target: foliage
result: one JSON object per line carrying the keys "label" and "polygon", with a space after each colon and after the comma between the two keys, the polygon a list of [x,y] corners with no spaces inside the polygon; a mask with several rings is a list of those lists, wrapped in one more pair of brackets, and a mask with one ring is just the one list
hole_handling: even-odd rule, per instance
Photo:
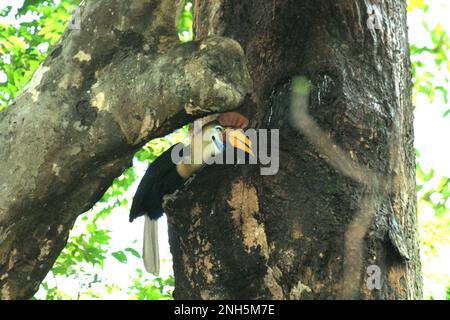
{"label": "foliage", "polygon": [[[78,0],[71,0],[57,1],[53,0],[39,1],[26,0],[21,7],[19,7],[15,15],[16,20],[21,22],[14,24],[4,23],[0,23],[0,63],[0,111],[6,108],[9,102],[13,100],[29,81],[42,60],[47,56],[49,49],[55,45],[64,31],[74,9],[78,3]],[[12,6],[8,6],[1,10],[0,17],[5,17],[11,14]]]}
{"label": "foliage", "polygon": [[[447,31],[443,27],[442,23],[438,23],[432,26],[430,24],[435,22],[423,19],[422,24],[424,29],[427,31],[428,39],[420,44],[412,43],[410,47],[411,51],[411,58],[412,62],[414,89],[416,93],[422,93],[428,96],[430,103],[434,103],[436,93],[440,93],[445,103],[448,104],[448,88],[449,79],[448,75],[450,71],[450,61],[449,57],[450,49],[450,38]],[[410,0],[409,11],[413,13],[417,11],[429,12],[431,5],[438,6],[438,2],[431,4],[430,0]],[[450,108],[444,114],[445,117],[450,113]],[[430,65],[434,61],[434,66]]]}
{"label": "foliage", "polygon": [[178,19],[178,27],[180,39],[183,41],[191,41],[193,38],[193,34],[192,23],[193,19],[192,12],[192,3],[189,1],[185,1],[185,4],[182,9]]}
{"label": "foliage", "polygon": [[172,293],[174,284],[174,280],[173,276],[169,276],[166,280],[159,277],[152,281],[148,281],[144,279],[143,273],[141,269],[137,269],[137,277],[133,279],[133,283],[129,286],[129,290],[128,292],[130,299],[145,300],[167,300],[172,299]]}
{"label": "foliage", "polygon": [[[450,271],[449,260],[445,261],[445,254],[450,248],[450,179],[432,169],[424,170],[419,152],[417,152],[417,181],[419,225],[421,252],[424,282],[424,297],[434,299],[438,291],[447,287],[446,299],[450,299]],[[443,25],[444,20],[438,21],[433,17],[436,11],[449,10],[448,4],[444,1],[436,0],[410,0],[408,9],[410,18],[420,17],[422,21],[422,27],[425,35],[421,41],[411,43],[411,56],[413,76],[413,92],[414,102],[417,104],[421,96],[426,96],[429,102],[428,108],[436,107],[440,105],[447,105],[443,114],[444,118],[450,113],[448,96],[450,63],[450,45],[449,28],[445,29]],[[413,35],[409,38],[420,40]]]}

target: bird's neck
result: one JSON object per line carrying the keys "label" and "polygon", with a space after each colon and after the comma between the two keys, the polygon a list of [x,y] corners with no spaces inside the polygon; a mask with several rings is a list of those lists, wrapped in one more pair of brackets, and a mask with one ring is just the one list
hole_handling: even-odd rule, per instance
{"label": "bird's neck", "polygon": [[[183,161],[175,166],[178,173],[182,178],[186,180],[195,173],[205,166],[205,162],[210,158],[211,158],[214,153],[214,147],[213,143],[209,143],[204,145],[202,149],[198,150],[190,145],[187,147],[191,149],[190,156],[183,157]],[[202,155],[196,156],[199,151]]]}
{"label": "bird's neck", "polygon": [[177,164],[176,168],[179,175],[185,180],[187,179],[202,168],[205,165],[203,164],[191,164],[179,163],[181,164]]}

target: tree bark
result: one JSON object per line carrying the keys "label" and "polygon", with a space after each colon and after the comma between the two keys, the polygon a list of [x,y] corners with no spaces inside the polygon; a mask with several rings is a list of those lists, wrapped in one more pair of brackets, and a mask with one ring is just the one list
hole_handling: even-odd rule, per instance
{"label": "tree bark", "polygon": [[[229,37],[239,42],[244,49],[254,86],[252,99],[246,102],[244,110],[252,117],[251,126],[257,128],[280,129],[280,169],[277,175],[262,176],[257,165],[222,166],[218,165],[205,168],[173,199],[166,203],[169,225],[169,236],[174,262],[176,299],[417,299],[422,297],[422,287],[416,218],[415,155],[413,144],[413,111],[411,99],[411,80],[406,18],[406,1],[329,0],[196,0],[194,7],[196,39],[203,39],[212,35]],[[381,289],[375,289],[368,284],[371,265],[380,269]],[[310,92],[295,89],[297,76],[306,77]],[[375,16],[378,25],[369,25]]]}
{"label": "tree bark", "polygon": [[30,83],[9,108],[0,114],[0,277],[0,299],[26,299],[32,296],[65,245],[71,228],[77,216],[92,207],[117,176],[130,166],[134,152],[147,141],[164,135],[196,118],[212,112],[222,112],[237,108],[251,91],[251,80],[246,67],[243,51],[237,42],[226,38],[212,37],[186,44],[179,44],[175,20],[179,1],[170,0],[96,1],[91,0],[81,6],[80,30],[68,29],[59,43],[35,74]]}

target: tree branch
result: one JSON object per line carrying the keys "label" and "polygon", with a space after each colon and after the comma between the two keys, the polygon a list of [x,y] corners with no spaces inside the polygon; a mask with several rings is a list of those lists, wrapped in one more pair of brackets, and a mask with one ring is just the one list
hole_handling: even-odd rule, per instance
{"label": "tree branch", "polygon": [[197,117],[213,112],[222,112],[237,108],[252,88],[243,52],[238,43],[230,39],[217,37],[180,45],[174,23],[178,5],[172,0],[121,1],[117,0],[87,1],[81,7],[81,30],[67,30],[59,44],[36,72],[30,83],[9,108],[0,114],[0,253],[0,299],[31,298],[65,244],[70,230],[77,216],[91,207],[124,169],[130,166],[134,151],[147,141],[164,135]]}

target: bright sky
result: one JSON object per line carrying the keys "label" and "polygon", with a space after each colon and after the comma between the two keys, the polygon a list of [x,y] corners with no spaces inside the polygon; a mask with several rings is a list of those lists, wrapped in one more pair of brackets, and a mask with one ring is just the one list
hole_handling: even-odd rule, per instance
{"label": "bright sky", "polygon": [[[417,97],[415,119],[415,145],[420,153],[420,162],[423,167],[434,168],[439,176],[450,176],[450,169],[449,160],[450,153],[448,137],[450,137],[450,115],[444,119],[442,115],[450,106],[445,104],[441,96],[431,105],[426,96],[419,94]],[[411,42],[416,43],[420,46],[432,47],[427,31],[422,27],[422,21],[425,17],[431,28],[434,28],[439,22],[450,35],[450,7],[447,0],[433,0],[433,6],[430,7],[430,11],[425,15],[418,13],[409,16],[409,35]],[[432,70],[437,79],[443,79],[448,72],[447,70],[442,71]],[[445,86],[447,91],[450,92],[450,84],[440,81]],[[427,65],[434,66],[432,59]]]}
{"label": "bright sky", "polygon": [[[109,251],[114,252],[128,247],[139,248],[138,250],[141,254],[144,219],[141,217],[129,224],[129,211],[121,208],[113,210],[108,218],[103,222],[97,223],[99,229],[109,229],[111,238]],[[99,275],[110,283],[114,283],[124,288],[131,284],[130,277],[137,277],[136,268],[141,268],[150,280],[155,277],[146,273],[141,259],[136,258],[128,253],[127,255],[129,259],[126,264],[121,263],[111,256],[105,260],[104,269],[92,268],[92,271],[96,271]],[[159,220],[159,230],[160,256],[162,260],[160,277],[167,278],[169,274],[173,274],[171,261],[172,257],[170,251],[168,240],[167,222],[165,216]],[[71,293],[75,298],[79,285],[76,280],[64,279],[58,278],[58,288],[64,292]],[[126,291],[118,292],[115,291],[111,294],[104,294],[110,299],[130,299]],[[141,178],[144,174],[147,166],[135,161],[136,172]],[[140,177],[129,189],[126,194],[127,199],[132,198],[140,181]],[[41,290],[37,293],[37,297],[45,297],[45,291]],[[46,280],[53,284],[53,279],[47,276]],[[70,235],[78,234],[76,229]],[[96,287],[100,289],[103,284],[101,284]]]}
{"label": "bright sky", "polygon": [[[443,118],[443,114],[450,106],[445,104],[439,97],[431,106],[426,96],[419,95],[416,102],[415,125],[415,145],[420,153],[420,163],[424,169],[434,168],[438,176],[450,176],[450,167],[449,163],[450,155],[449,141],[450,133],[450,116]],[[143,219],[138,219],[133,224],[128,223],[128,212],[117,208],[102,226],[112,231],[111,252],[122,249],[136,241],[138,248],[142,246]],[[122,286],[128,286],[130,275],[135,275],[136,266],[143,269],[142,261],[136,258],[131,258],[127,264],[120,263],[112,257],[105,262],[105,270],[98,272],[102,276]],[[450,33],[450,8],[446,0],[433,0],[433,5],[425,16],[429,24],[433,27],[440,22],[449,35]],[[422,26],[420,14],[409,15],[409,34],[411,42],[431,46],[428,41],[429,36]],[[167,237],[167,228],[165,218],[160,220],[160,238],[162,257],[167,261],[162,264],[162,277],[166,277],[171,271],[170,254]],[[450,279],[450,248],[440,248],[441,260],[431,263],[429,272],[439,272]],[[69,280],[58,280],[58,286],[63,291],[76,294],[79,284]],[[440,284],[432,282],[428,284],[436,298],[445,298],[445,288]],[[22,6],[23,0],[1,0],[0,9],[11,4],[15,8]],[[5,19],[0,19],[0,23],[7,23],[18,24],[13,17],[15,12],[13,9],[12,15]],[[111,299],[129,299],[126,292],[114,293]],[[136,182],[126,194],[130,200],[137,186]],[[146,168],[137,164],[138,171],[142,176]],[[436,77],[443,77],[443,71],[434,70]],[[446,89],[450,93],[450,83],[445,83]],[[0,73],[0,82],[6,78]],[[38,293],[38,297],[42,297],[43,291]],[[24,19],[32,19],[32,16],[28,16]],[[434,62],[428,65],[434,66]]]}

